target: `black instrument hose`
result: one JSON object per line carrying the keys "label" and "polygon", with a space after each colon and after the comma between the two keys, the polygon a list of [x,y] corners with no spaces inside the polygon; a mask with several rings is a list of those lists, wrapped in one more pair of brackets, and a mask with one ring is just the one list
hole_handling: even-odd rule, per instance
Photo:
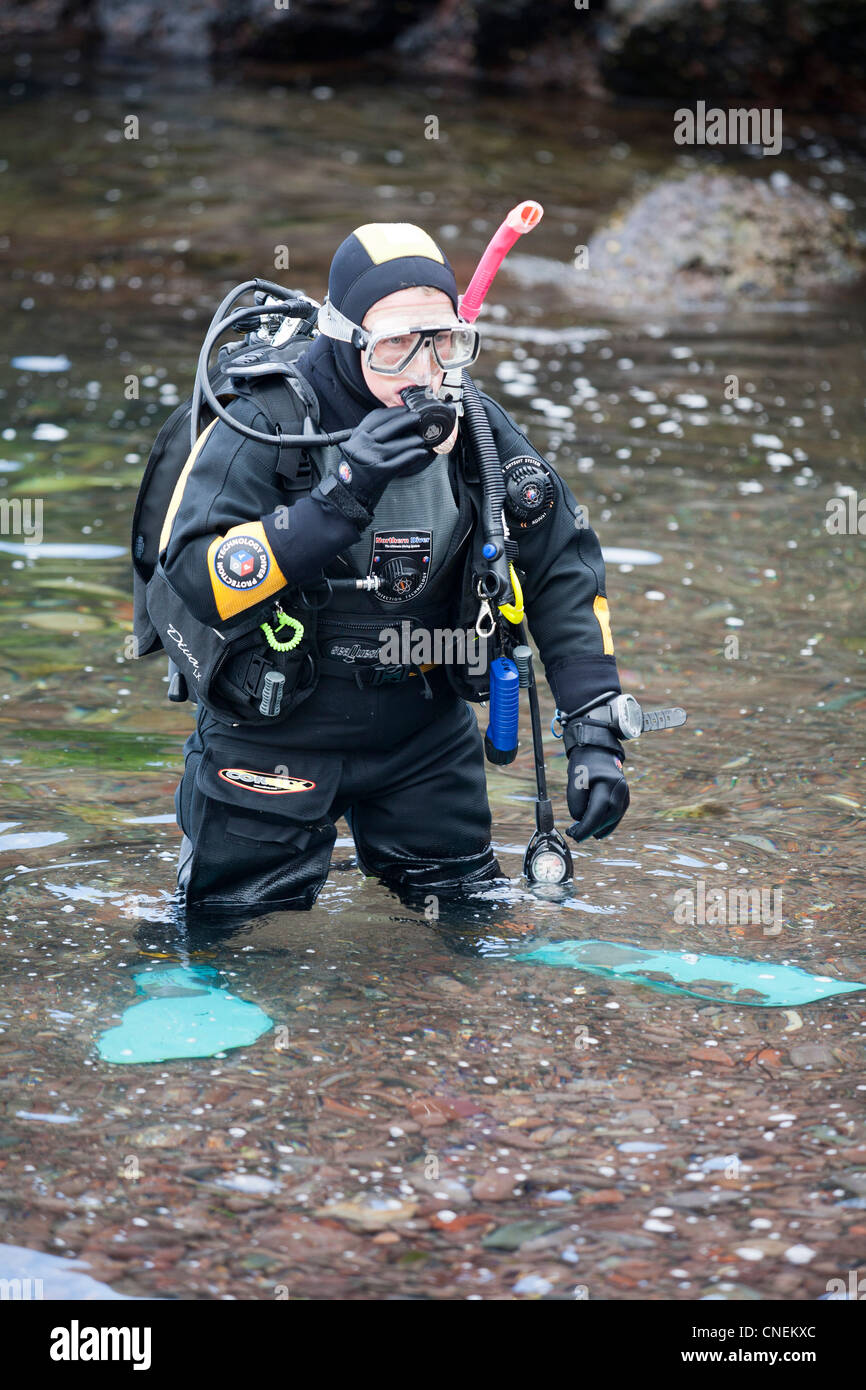
{"label": "black instrument hose", "polygon": [[464,415],[475,451],[483,486],[482,507],[482,529],[486,548],[493,547],[492,553],[486,554],[487,572],[478,576],[491,603],[514,602],[505,543],[503,513],[505,489],[501,462],[491,428],[477,389],[466,370],[462,374]]}

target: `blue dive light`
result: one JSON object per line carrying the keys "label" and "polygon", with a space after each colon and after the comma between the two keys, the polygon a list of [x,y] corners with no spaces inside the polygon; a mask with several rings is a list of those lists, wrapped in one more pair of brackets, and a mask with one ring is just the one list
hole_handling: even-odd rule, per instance
{"label": "blue dive light", "polygon": [[518,727],[520,682],[518,668],[509,657],[497,657],[490,665],[489,723],[485,735],[485,751],[488,761],[499,766],[512,762],[518,750]]}

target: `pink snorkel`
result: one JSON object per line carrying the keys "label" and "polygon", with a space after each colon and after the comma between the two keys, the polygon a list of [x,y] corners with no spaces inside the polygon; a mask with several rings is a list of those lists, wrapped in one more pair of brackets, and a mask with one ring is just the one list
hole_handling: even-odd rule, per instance
{"label": "pink snorkel", "polygon": [[516,206],[508,213],[486,248],[467,288],[459,302],[459,315],[465,323],[474,323],[492,283],[506,255],[518,239],[538,225],[543,215],[543,209],[539,203],[528,200]]}
{"label": "pink snorkel", "polygon": [[[476,559],[474,583],[492,632],[495,623],[492,610],[513,602],[515,597],[506,542],[507,537],[503,513],[505,494],[502,468],[489,422],[477,389],[465,370],[445,375],[446,399],[454,401],[462,411],[475,452],[482,481],[481,518],[482,548]],[[459,301],[459,317],[467,324],[473,323],[505,256],[519,238],[537,225],[543,214],[541,205],[528,199],[510,211],[488,244],[466,291]],[[480,636],[490,635],[475,624]]]}

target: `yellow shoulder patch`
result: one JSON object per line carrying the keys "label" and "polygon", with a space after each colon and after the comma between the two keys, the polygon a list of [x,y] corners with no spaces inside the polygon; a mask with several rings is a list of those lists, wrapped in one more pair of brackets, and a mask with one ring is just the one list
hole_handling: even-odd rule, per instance
{"label": "yellow shoulder patch", "polygon": [[444,257],[429,234],[416,225],[407,223],[372,223],[356,228],[353,234],[361,243],[373,262],[377,264],[403,256],[422,256],[444,264]]}
{"label": "yellow shoulder patch", "polygon": [[603,654],[614,654],[614,646],[611,629],[608,602],[606,598],[600,595],[596,595],[593,605],[593,610],[601,628],[603,639]]}
{"label": "yellow shoulder patch", "polygon": [[207,550],[208,572],[216,606],[221,618],[227,619],[251,607],[283,589],[287,582],[274,557],[261,522],[255,520],[232,527],[225,535],[216,537]]}

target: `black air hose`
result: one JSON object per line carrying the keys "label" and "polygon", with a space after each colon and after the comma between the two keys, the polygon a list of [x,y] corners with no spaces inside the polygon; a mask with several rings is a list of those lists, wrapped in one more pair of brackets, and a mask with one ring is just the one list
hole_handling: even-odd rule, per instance
{"label": "black air hose", "polygon": [[503,520],[505,489],[501,462],[491,428],[477,389],[468,372],[462,372],[464,414],[478,463],[483,486],[482,513],[482,530],[486,547],[495,547],[494,553],[485,555],[487,574],[480,576],[490,603],[514,602],[514,596],[511,583]]}

